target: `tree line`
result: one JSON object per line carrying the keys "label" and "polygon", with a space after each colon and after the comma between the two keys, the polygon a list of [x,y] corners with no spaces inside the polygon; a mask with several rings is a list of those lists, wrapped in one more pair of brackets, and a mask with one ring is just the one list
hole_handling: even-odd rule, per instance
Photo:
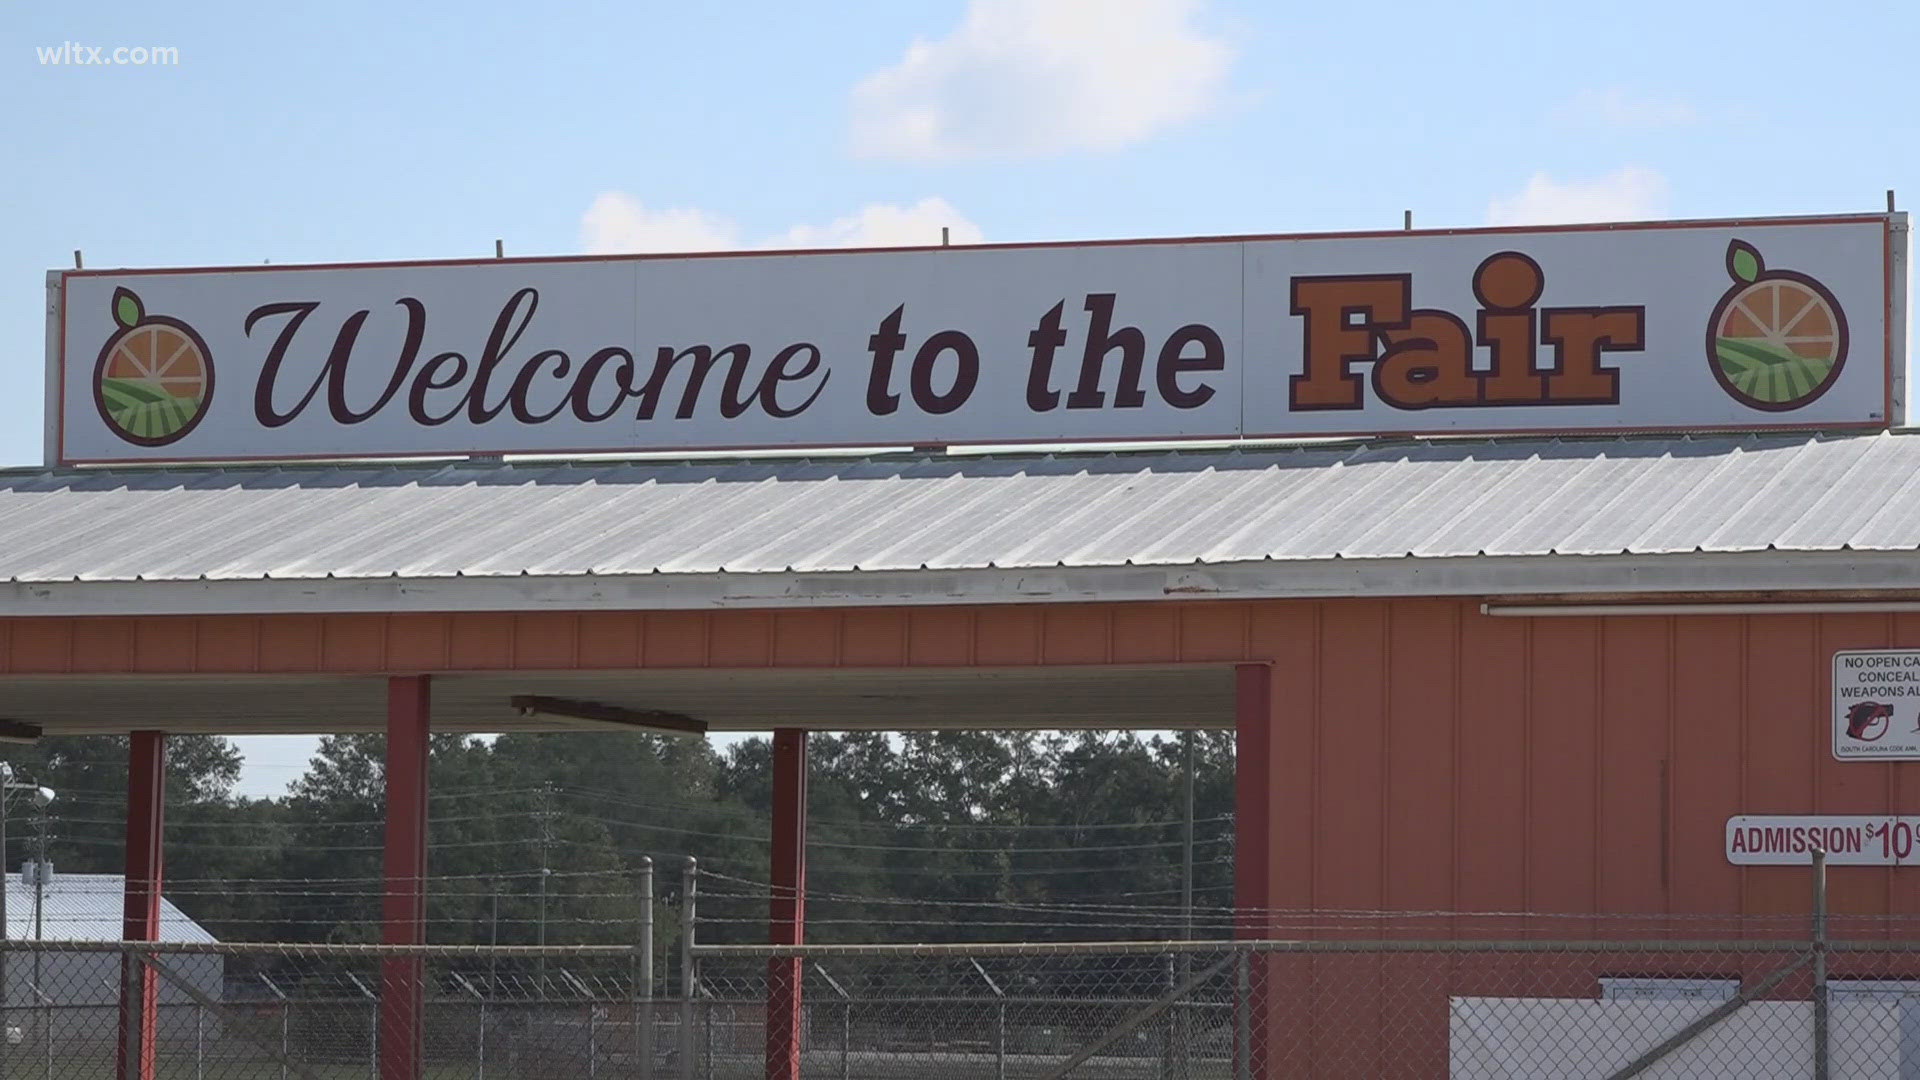
{"label": "tree line", "polygon": [[[816,734],[809,739],[808,937],[817,941],[947,941],[1175,936],[1182,932],[1185,785],[1180,737],[1106,732],[915,732]],[[765,940],[772,754],[769,740],[750,737],[719,750],[708,742],[627,732],[434,736],[430,750],[428,937],[446,944],[632,942],[643,908],[643,865],[652,860],[657,931],[668,941],[677,933],[683,868],[689,855],[699,861],[698,935],[713,942]],[[243,760],[231,743],[216,736],[184,735],[168,739],[165,896],[220,939],[234,941],[369,941],[379,936],[384,808],[383,736],[329,736],[287,795],[272,799],[234,795]],[[121,872],[128,740],[114,737],[50,738],[0,754],[24,777],[60,793],[44,814],[15,799],[5,864],[13,872],[44,845],[57,874]],[[1232,881],[1233,742],[1230,733],[1204,731],[1194,736],[1194,889],[1197,936],[1224,936]]]}

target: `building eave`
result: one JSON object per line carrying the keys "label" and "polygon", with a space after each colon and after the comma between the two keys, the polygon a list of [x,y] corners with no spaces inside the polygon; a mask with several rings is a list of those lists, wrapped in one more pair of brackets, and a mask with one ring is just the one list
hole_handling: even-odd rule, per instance
{"label": "building eave", "polygon": [[1055,603],[1426,596],[1755,594],[1772,593],[1867,595],[1920,588],[1920,552],[1761,552],[1734,553],[1434,557],[1280,560],[1208,565],[828,572],[709,573],[622,575],[415,577],[161,581],[19,582],[0,585],[0,617],[319,614],[396,612],[701,610]]}

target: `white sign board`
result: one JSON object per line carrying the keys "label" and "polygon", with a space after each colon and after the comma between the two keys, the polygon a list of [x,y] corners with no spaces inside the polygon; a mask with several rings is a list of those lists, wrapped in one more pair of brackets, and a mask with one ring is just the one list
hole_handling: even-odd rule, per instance
{"label": "white sign board", "polygon": [[1920,760],[1920,650],[1841,651],[1834,655],[1832,745],[1835,758],[1848,761],[1883,761]]}
{"label": "white sign board", "polygon": [[60,463],[996,443],[1432,433],[1887,427],[1896,395],[1891,356],[1903,331],[1904,215],[1195,241],[154,271],[56,271],[51,276],[49,448]]}
{"label": "white sign board", "polygon": [[1920,862],[1920,817],[1881,815],[1772,816],[1768,815],[1742,815],[1729,818],[1726,828],[1727,859],[1735,865],[1810,865],[1812,851],[1818,846],[1826,851],[1828,865],[1912,865]]}

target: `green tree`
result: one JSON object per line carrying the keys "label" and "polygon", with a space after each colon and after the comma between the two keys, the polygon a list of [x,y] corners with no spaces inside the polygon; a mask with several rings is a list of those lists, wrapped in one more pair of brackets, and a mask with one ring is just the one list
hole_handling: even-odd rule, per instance
{"label": "green tree", "polygon": [[[260,890],[235,885],[268,876],[275,847],[271,834],[252,829],[250,821],[272,818],[272,807],[231,796],[242,765],[241,755],[226,738],[208,735],[171,735],[166,741],[164,806],[167,896],[190,915],[223,937],[249,937],[262,910]],[[123,736],[53,736],[0,753],[24,781],[53,788],[57,798],[42,816],[15,802],[4,863],[10,873],[35,854],[44,820],[48,858],[59,872],[121,874],[124,870],[130,740]]]}

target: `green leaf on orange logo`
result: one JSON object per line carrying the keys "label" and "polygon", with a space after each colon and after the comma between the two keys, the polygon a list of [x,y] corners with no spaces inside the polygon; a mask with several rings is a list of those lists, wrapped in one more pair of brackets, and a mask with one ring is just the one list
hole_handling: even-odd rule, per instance
{"label": "green leaf on orange logo", "polygon": [[1758,279],[1763,270],[1763,263],[1757,250],[1743,241],[1735,240],[1730,242],[1727,260],[1730,273],[1736,280],[1746,283],[1751,283]]}
{"label": "green leaf on orange logo", "polygon": [[121,287],[115,290],[112,300],[114,317],[117,323],[124,328],[131,329],[140,323],[144,317],[144,309],[138,297],[128,289]]}

